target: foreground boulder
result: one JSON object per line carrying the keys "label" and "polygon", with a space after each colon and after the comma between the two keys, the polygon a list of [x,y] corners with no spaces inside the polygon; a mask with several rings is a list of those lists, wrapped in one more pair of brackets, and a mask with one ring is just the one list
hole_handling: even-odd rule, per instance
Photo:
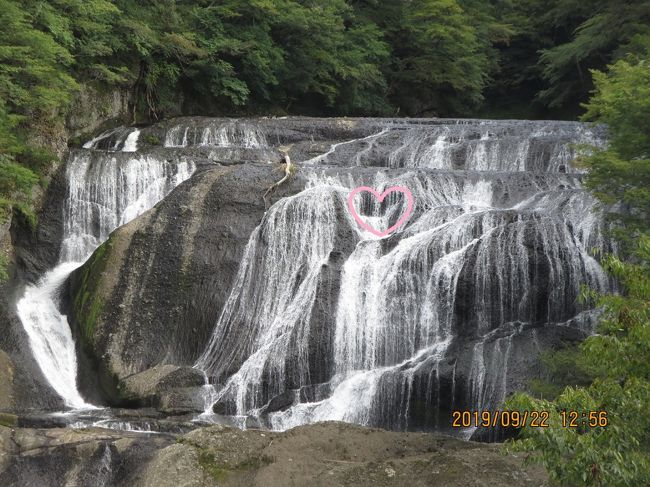
{"label": "foreground boulder", "polygon": [[84,487],[89,486],[102,486],[133,485],[133,478],[142,464],[148,462],[156,451],[173,443],[173,437],[164,435],[153,435],[145,436],[140,434],[98,429],[78,430],[66,428],[54,429],[11,429],[0,425],[0,485],[10,487],[27,486],[50,487],[69,485]]}
{"label": "foreground boulder", "polygon": [[186,390],[191,397],[194,388],[199,388],[206,383],[204,374],[199,370],[189,367],[183,367],[171,365],[160,365],[126,378],[119,383],[118,388],[120,396],[123,400],[140,407],[155,406],[160,406],[164,397],[169,404],[171,394],[175,392],[177,396]]}

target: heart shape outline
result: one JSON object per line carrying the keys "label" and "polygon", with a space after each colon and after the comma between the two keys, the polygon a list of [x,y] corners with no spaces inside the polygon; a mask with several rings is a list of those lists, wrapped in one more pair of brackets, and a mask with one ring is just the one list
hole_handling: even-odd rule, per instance
{"label": "heart shape outline", "polygon": [[[383,237],[388,235],[396,230],[404,224],[412,213],[414,202],[412,194],[408,188],[401,186],[393,186],[387,189],[380,195],[378,191],[370,187],[365,186],[361,186],[352,190],[348,197],[348,209],[357,223],[365,230],[379,237]],[[363,220],[356,210],[354,203],[354,199],[360,192],[369,192],[381,203],[391,192],[400,192],[404,194],[407,200],[407,207],[403,214],[397,222],[385,231],[381,231],[377,230]]]}

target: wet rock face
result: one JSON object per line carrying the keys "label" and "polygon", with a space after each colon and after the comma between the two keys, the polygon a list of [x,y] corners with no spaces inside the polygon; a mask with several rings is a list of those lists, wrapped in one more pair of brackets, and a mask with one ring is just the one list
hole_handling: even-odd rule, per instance
{"label": "wet rock face", "polygon": [[[105,246],[105,250],[100,249],[70,279],[71,316],[85,349],[106,376],[113,376],[118,380],[162,363],[192,365],[200,355],[227,297],[249,235],[260,221],[265,210],[264,192],[282,174],[275,165],[242,165],[231,168],[213,167],[202,170],[150,212],[115,232]],[[274,195],[276,199],[299,189],[301,183],[295,182]],[[116,399],[113,380],[103,383],[110,397]],[[94,297],[86,300],[84,306],[78,306],[84,294]],[[86,335],[82,331],[89,328],[92,321],[92,333]]]}
{"label": "wet rock face", "polygon": [[159,404],[163,395],[185,388],[199,388],[205,384],[205,376],[201,371],[188,367],[182,367],[171,365],[160,365],[130,376],[122,380],[118,386],[119,395],[124,400],[143,407]]}
{"label": "wet rock face", "polygon": [[62,406],[63,402],[49,387],[30,351],[27,335],[15,311],[15,303],[22,291],[25,281],[34,280],[55,261],[60,238],[61,229],[60,200],[65,191],[61,186],[62,182],[58,174],[50,184],[45,204],[38,220],[42,222],[35,231],[23,215],[15,212],[11,219],[0,224],[0,252],[7,267],[8,280],[0,283],[0,410],[23,410],[27,408],[57,408]]}
{"label": "wet rock face", "polygon": [[3,331],[0,335],[0,410],[17,411],[22,411],[33,408],[38,409],[57,409],[63,407],[63,400],[55,394],[48,385],[30,351],[27,336],[19,320],[14,311],[11,301],[13,292],[0,285],[0,292],[7,290],[5,295],[0,296],[0,327]]}
{"label": "wet rock face", "polygon": [[[394,429],[446,430],[452,408],[496,409],[506,395],[525,386],[527,380],[539,374],[538,352],[580,338],[591,332],[596,316],[576,301],[581,283],[605,291],[612,285],[588,250],[594,247],[610,250],[593,200],[581,187],[580,170],[572,165],[572,142],[602,142],[600,132],[572,123],[541,122],[348,119],[191,119],[173,120],[142,129],[126,128],[93,141],[90,155],[80,151],[76,160],[92,165],[141,162],[142,167],[175,167],[191,163],[197,172],[151,210],[117,230],[69,280],[67,306],[83,362],[78,382],[87,396],[101,387],[110,403],[124,402],[117,385],[161,364],[195,365],[206,372],[218,390],[213,409],[217,414],[249,415],[251,423],[279,430],[311,422],[335,419]],[[396,185],[409,187],[417,204],[407,224],[390,237],[378,240],[362,231],[346,210],[350,189],[363,185],[381,189]],[[403,200],[390,198],[380,206],[367,197],[357,210],[380,228],[396,222]],[[156,406],[171,411],[192,411],[191,384],[155,397]],[[278,162],[287,151],[298,173],[265,200],[266,189],[285,174]],[[88,236],[103,220],[91,214],[86,226]]]}
{"label": "wet rock face", "polygon": [[60,243],[63,237],[63,214],[61,210],[61,205],[67,193],[67,183],[65,177],[65,169],[62,165],[54,175],[48,185],[48,189],[38,215],[38,226],[34,230],[24,218],[14,217],[11,228],[11,236],[14,243],[15,257],[15,264],[16,279],[24,282],[35,282],[46,271],[54,266],[58,260]]}
{"label": "wet rock face", "polygon": [[13,404],[13,391],[14,367],[10,357],[5,352],[0,350],[0,410],[7,410],[12,408]]}

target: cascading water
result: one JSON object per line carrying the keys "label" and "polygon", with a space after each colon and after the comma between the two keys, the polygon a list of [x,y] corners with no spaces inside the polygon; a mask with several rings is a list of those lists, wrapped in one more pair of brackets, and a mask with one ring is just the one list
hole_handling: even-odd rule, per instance
{"label": "cascading water", "polygon": [[82,148],[86,149],[112,151],[133,152],[137,151],[137,144],[140,133],[140,129],[127,127],[117,127],[117,128],[106,131],[94,138],[84,144]]}
{"label": "cascading water", "polygon": [[185,125],[178,125],[170,128],[166,133],[163,146],[170,148],[183,148],[191,146],[203,146],[249,148],[260,148],[268,146],[264,132],[251,123],[235,120],[224,120],[216,123],[208,118],[205,122],[189,126]]}
{"label": "cascading water", "polygon": [[[43,276],[37,284],[27,286],[23,297],[17,302],[17,312],[27,333],[32,352],[42,372],[52,387],[63,399],[68,407],[75,408],[92,407],[83,400],[76,386],[77,366],[74,342],[67,319],[59,310],[59,289],[70,273],[81,265],[99,245],[105,241],[111,232],[152,207],[175,187],[191,176],[195,169],[193,162],[183,160],[173,163],[143,154],[125,154],[137,151],[138,129],[116,129],[90,141],[86,146],[89,150],[74,151],[67,162],[66,173],[68,193],[64,203],[64,233],[58,265]],[[103,152],[107,150],[120,152]]]}
{"label": "cascading water", "polygon": [[[309,366],[303,361],[306,356],[304,338],[308,335],[311,311],[318,290],[320,267],[325,264],[334,248],[336,232],[339,198],[326,188],[315,188],[296,197],[283,200],[266,215],[263,225],[256,230],[245,251],[242,267],[207,350],[199,362],[201,368],[208,369],[221,380],[229,379],[226,388],[231,390],[239,411],[249,410],[269,395],[274,396],[284,391],[285,358],[291,349],[297,354],[291,368],[299,383],[307,380]],[[233,333],[235,327],[246,330],[247,337],[243,340],[238,333]],[[281,379],[262,384],[266,376]],[[287,228],[293,228],[296,232],[288,235]],[[294,252],[296,246],[304,250],[298,253]],[[236,368],[238,373],[227,378]],[[316,199],[320,205],[312,205]],[[282,268],[283,272],[277,272],[277,268]],[[264,242],[274,242],[270,246]]]}
{"label": "cascading water", "polygon": [[[205,371],[212,385],[200,389],[206,404],[205,420],[217,412],[237,416],[237,421],[281,429],[321,420],[340,420],[395,429],[446,429],[451,409],[495,409],[512,389],[513,376],[527,355],[538,353],[559,329],[592,333],[597,313],[577,303],[581,283],[597,290],[611,289],[611,283],[591,253],[591,249],[611,250],[594,199],[581,188],[581,169],[572,164],[579,143],[603,144],[601,132],[574,123],[454,120],[326,120],[272,119],[244,120],[199,118],[163,123],[153,127],[113,129],[70,155],[66,171],[68,195],[64,203],[64,233],[58,266],[26,289],[17,309],[43,374],[70,407],[87,407],[76,387],[76,356],[67,318],[59,312],[57,291],[68,275],[118,228],[157,203],[201,165],[220,158],[229,166],[237,162],[280,160],[282,151],[288,150],[304,185],[303,191],[274,203],[249,238],[233,285],[197,367]],[[391,236],[379,238],[361,229],[348,212],[347,197],[353,188],[364,185],[381,191],[395,185],[408,187],[416,205],[407,223]],[[354,200],[358,213],[375,228],[384,229],[396,223],[405,207],[405,198],[393,192],[381,205],[366,194]]]}
{"label": "cascading water", "polygon": [[[395,429],[443,428],[451,408],[496,409],[507,394],[511,363],[523,341],[534,346],[543,330],[566,326],[592,333],[595,314],[576,302],[582,283],[596,290],[611,289],[610,281],[590,252],[593,247],[609,251],[595,201],[580,185],[579,169],[572,165],[577,143],[603,144],[599,135],[578,124],[555,122],[536,123],[459,121],[454,122],[387,124],[367,129],[370,133],[355,140],[334,144],[321,156],[306,158],[300,170],[311,179],[304,192],[274,204],[250,237],[234,286],[208,345],[195,366],[206,371],[215,385],[215,395],[203,417],[210,418],[213,409],[233,415],[251,417],[276,430],[321,420],[340,420]],[[415,210],[406,225],[393,235],[380,239],[359,228],[346,210],[347,194],[358,185],[372,186],[380,192],[394,184],[410,188],[415,200]],[[387,228],[399,215],[405,202],[399,197],[388,198],[382,205],[360,198],[356,201],[358,211],[376,228]]]}
{"label": "cascading water", "polygon": [[17,304],[17,311],[28,336],[32,352],[43,374],[52,387],[64,400],[67,406],[77,408],[89,407],[78,392],[76,385],[77,360],[73,337],[66,317],[59,312],[58,305],[58,290],[71,272],[81,264],[74,262],[67,262],[60,264],[44,275],[39,283],[27,287],[23,296]]}

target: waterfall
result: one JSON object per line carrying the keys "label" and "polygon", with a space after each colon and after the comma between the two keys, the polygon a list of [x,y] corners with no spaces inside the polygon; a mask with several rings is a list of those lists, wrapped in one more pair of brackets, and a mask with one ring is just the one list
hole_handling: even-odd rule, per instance
{"label": "waterfall", "polygon": [[191,146],[233,147],[246,148],[263,148],[269,146],[265,134],[257,125],[237,120],[207,119],[201,122],[188,125],[181,124],[170,127],[166,132],[164,146],[170,148],[185,148]]}
{"label": "waterfall", "polygon": [[136,129],[129,133],[129,134],[125,140],[124,145],[122,150],[125,152],[136,152],[138,147],[138,141],[140,133],[140,130]]}
{"label": "waterfall", "polygon": [[[248,244],[231,294],[225,305],[207,349],[198,362],[198,366],[220,380],[228,381],[219,397],[227,395],[235,401],[236,411],[243,412],[268,399],[283,392],[288,381],[285,359],[288,353],[295,355],[291,370],[299,384],[306,382],[310,370],[307,362],[309,325],[321,275],[321,267],[326,265],[336,242],[338,221],[337,216],[343,208],[341,196],[327,188],[313,188],[295,197],[282,200],[267,213],[261,226],[255,230]],[[246,330],[244,339],[239,330]]]}
{"label": "waterfall", "polygon": [[[300,169],[308,182],[303,192],[274,204],[249,239],[232,291],[197,367],[207,372],[216,392],[203,418],[210,418],[215,404],[228,414],[252,418],[279,431],[314,421],[339,420],[400,430],[445,428],[446,414],[454,408],[497,409],[507,394],[512,357],[521,352],[520,337],[537,336],[538,330],[567,326],[592,333],[596,315],[577,301],[582,283],[602,292],[611,289],[611,281],[591,254],[592,249],[611,250],[596,200],[581,187],[580,169],[572,164],[578,142],[603,143],[597,134],[579,124],[548,122],[465,122],[388,125],[353,140],[333,144],[321,156],[306,158]],[[361,229],[345,210],[347,194],[360,184],[380,191],[398,185],[411,189],[416,207],[407,224],[391,236],[379,238]],[[394,193],[379,205],[367,196],[356,201],[358,213],[377,228],[387,228],[403,211],[404,199]]]}
{"label": "waterfall", "polygon": [[565,122],[483,121],[469,120],[455,124],[451,121],[441,121],[431,124],[390,124],[377,133],[358,139],[337,144],[326,153],[308,162],[314,163],[347,166],[384,166],[392,168],[421,168],[455,170],[460,169],[475,171],[517,171],[581,173],[581,169],[572,163],[580,145],[588,144],[602,147],[603,140],[598,129],[588,129],[577,123]]}
{"label": "waterfall", "polygon": [[[225,119],[187,118],[143,128],[121,127],[107,131],[71,153],[66,166],[67,195],[63,204],[63,234],[58,265],[26,290],[17,307],[34,355],[46,379],[71,408],[89,407],[77,391],[75,346],[66,317],[60,314],[58,290],[69,275],[117,228],[151,208],[217,152],[222,163],[272,160],[282,145],[296,163],[301,191],[274,202],[249,236],[234,280],[209,340],[195,366],[205,372],[211,384],[200,389],[207,407],[203,419],[216,419],[214,411],[237,417],[235,421],[281,430],[316,421],[337,420],[398,430],[447,430],[452,409],[496,409],[511,390],[523,358],[543,350],[547,335],[571,328],[580,333],[593,333],[598,312],[578,302],[581,284],[598,291],[612,290],[612,284],[591,251],[613,251],[597,202],[582,186],[582,169],[573,162],[583,143],[604,144],[602,130],[568,122],[448,120],[377,120]],[[369,186],[381,193],[394,185],[409,188],[415,203],[407,222],[391,235],[381,238],[361,228],[348,212],[348,194],[358,186]],[[407,204],[404,196],[394,191],[380,204],[367,193],[358,195],[353,203],[359,216],[376,228],[385,229],[398,222]],[[456,432],[468,438],[473,431]]]}
{"label": "waterfall", "polygon": [[27,287],[23,296],[17,305],[18,313],[29,339],[32,352],[43,374],[52,387],[65,401],[67,406],[74,407],[88,407],[76,388],[76,377],[77,367],[75,346],[69,325],[65,316],[61,314],[58,308],[58,290],[69,275],[80,264],[73,262],[66,262],[58,265],[53,269],[45,274],[38,283]]}
{"label": "waterfall", "polygon": [[137,144],[140,133],[140,129],[128,127],[119,127],[105,131],[83,145],[84,150],[85,149],[112,151],[135,152],[137,149]]}
{"label": "waterfall", "polygon": [[170,163],[146,154],[128,154],[80,151],[72,153],[67,162],[66,175],[68,194],[64,202],[64,232],[60,260],[64,262],[74,261],[81,262],[85,261],[95,249],[105,241],[113,230],[131,220],[152,207],[181,182],[189,178],[195,169],[194,163],[183,159],[176,163]]}
{"label": "waterfall", "polygon": [[[67,318],[59,310],[59,289],[71,272],[78,268],[109,235],[114,230],[151,208],[175,187],[191,176],[195,169],[194,162],[184,160],[174,163],[136,152],[139,131],[135,129],[116,129],[89,142],[86,146],[92,149],[74,151],[67,160],[66,175],[68,193],[64,202],[64,234],[57,266],[45,274],[38,283],[26,287],[23,297],[17,302],[17,312],[27,333],[32,353],[47,381],[71,409],[93,407],[84,401],[76,387],[77,366],[75,348]],[[107,146],[121,152],[105,152]]]}

